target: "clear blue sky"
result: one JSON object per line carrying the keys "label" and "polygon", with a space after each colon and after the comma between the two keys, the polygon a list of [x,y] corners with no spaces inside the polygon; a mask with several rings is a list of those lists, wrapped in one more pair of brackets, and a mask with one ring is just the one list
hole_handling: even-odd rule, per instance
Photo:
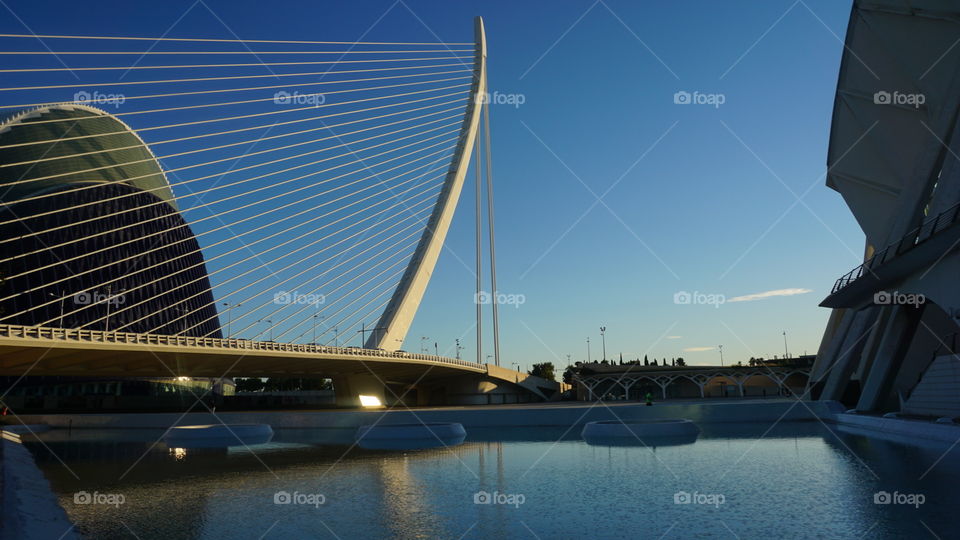
{"label": "clear blue sky", "polygon": [[[18,18],[0,7],[0,30],[10,32],[67,33],[226,38],[335,40],[471,41],[473,15],[485,17],[489,47],[489,83],[493,92],[524,95],[522,106],[492,105],[499,283],[502,293],[523,295],[525,304],[501,308],[501,347],[504,364],[586,359],[586,337],[591,337],[593,358],[601,355],[600,325],[607,326],[607,357],[685,357],[690,364],[717,363],[719,343],[728,362],[783,353],[783,330],[787,331],[791,354],[816,351],[829,311],[817,306],[836,278],[859,263],[864,237],[838,194],[824,186],[825,157],[835,85],[851,2],[830,0],[698,2],[592,1],[375,1],[279,3],[173,0],[168,2],[8,3]],[[468,186],[436,271],[404,349],[418,351],[422,335],[452,356],[454,338],[462,337],[465,359],[475,357],[472,186]],[[784,289],[799,293],[714,305],[676,305],[674,294],[683,291],[738,297]],[[676,105],[673,96],[679,91],[723,95],[723,105]]]}

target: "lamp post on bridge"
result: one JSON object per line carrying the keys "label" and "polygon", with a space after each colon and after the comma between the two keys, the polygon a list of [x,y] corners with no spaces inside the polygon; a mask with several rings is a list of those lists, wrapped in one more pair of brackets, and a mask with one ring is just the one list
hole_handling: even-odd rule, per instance
{"label": "lamp post on bridge", "polygon": [[312,344],[312,345],[316,346],[317,337],[316,333],[317,321],[318,316],[319,316],[321,320],[326,317],[325,316],[321,316],[317,314],[312,315],[313,321]]}
{"label": "lamp post on bridge", "polygon": [[181,306],[177,306],[174,308],[181,316],[177,318],[181,320],[181,334],[186,334],[187,328],[187,321],[186,316],[191,312],[185,307]]}
{"label": "lamp post on bridge", "polygon": [[605,333],[606,327],[601,325],[600,329],[602,340],[602,347],[603,361],[606,361],[605,348]]}
{"label": "lamp post on bridge", "polygon": [[586,338],[587,350],[587,363],[591,363],[590,343],[590,338],[588,337]]}
{"label": "lamp post on bridge", "polygon": [[[361,333],[361,347],[365,347],[365,335],[367,331],[365,328],[365,323],[362,323],[362,329],[357,333]],[[382,330],[382,327],[375,327],[370,330],[371,337],[375,337],[378,330]]]}
{"label": "lamp post on bridge", "polygon": [[223,302],[223,305],[226,306],[226,310],[228,318],[227,331],[227,339],[232,339],[232,333],[231,329],[232,325],[232,312],[231,314],[232,309],[237,308],[242,306],[242,304],[236,304],[232,305],[226,302]]}
{"label": "lamp post on bridge", "polygon": [[723,357],[722,348],[723,347],[722,344],[718,346],[720,357],[721,367],[724,367]]}
{"label": "lamp post on bridge", "polygon": [[459,338],[457,338],[456,340],[455,338],[456,354],[455,358],[459,360],[461,359],[460,352],[462,349]]}
{"label": "lamp post on bridge", "polygon": [[784,342],[785,352],[784,359],[785,359],[789,358],[789,356],[787,344],[787,334],[785,330],[783,332]]}
{"label": "lamp post on bridge", "polygon": [[[110,309],[111,305],[114,301],[112,295],[112,285],[107,285],[106,288],[107,292],[105,300],[107,304],[105,322],[105,331],[109,332],[110,322]],[[120,293],[125,292],[126,289],[120,289]]]}
{"label": "lamp post on bridge", "polygon": [[426,343],[428,339],[429,341],[429,337],[425,336],[421,336],[420,341],[420,353],[423,354],[427,354],[426,351]]}
{"label": "lamp post on bridge", "polygon": [[[65,299],[64,292],[62,289],[59,297],[60,301],[60,306],[59,327],[63,329],[64,311],[64,301]],[[52,297],[57,298],[57,296],[50,292],[46,293]]]}
{"label": "lamp post on bridge", "polygon": [[269,331],[269,337],[270,337],[269,341],[272,342],[273,340],[273,329],[272,320],[270,319],[260,319],[259,318],[258,323],[263,322],[270,324]]}

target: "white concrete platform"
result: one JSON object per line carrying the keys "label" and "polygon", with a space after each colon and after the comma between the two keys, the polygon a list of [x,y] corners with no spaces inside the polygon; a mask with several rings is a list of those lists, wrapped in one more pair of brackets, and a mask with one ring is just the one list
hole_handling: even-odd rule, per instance
{"label": "white concrete platform", "polygon": [[3,459],[2,470],[3,478],[2,509],[0,509],[0,540],[46,540],[51,539],[76,540],[80,537],[75,531],[64,510],[59,504],[42,472],[36,465],[30,452],[18,442],[15,434],[5,431],[3,439],[0,443],[3,447]]}
{"label": "white concrete platform", "polygon": [[30,434],[42,433],[50,430],[50,426],[46,424],[16,424],[10,425],[2,426],[2,430],[7,432],[25,435]]}
{"label": "white concrete platform", "polygon": [[833,421],[840,426],[842,430],[870,436],[878,436],[910,444],[918,439],[941,442],[952,444],[960,439],[960,425],[938,423],[931,420],[922,420],[899,418],[890,418],[857,414],[841,413],[834,415]]}

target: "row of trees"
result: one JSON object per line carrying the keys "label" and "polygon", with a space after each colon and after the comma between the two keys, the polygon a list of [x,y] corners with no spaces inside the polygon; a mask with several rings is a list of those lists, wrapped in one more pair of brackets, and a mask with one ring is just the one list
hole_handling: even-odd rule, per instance
{"label": "row of trees", "polygon": [[[673,358],[668,361],[665,357],[659,361],[655,358],[651,360],[645,355],[642,361],[639,359],[624,361],[621,357],[618,363],[612,360],[609,361],[605,360],[598,362],[593,362],[602,365],[633,365],[656,366],[686,366],[685,361],[682,357]],[[580,362],[577,362],[576,365],[584,365]]]}

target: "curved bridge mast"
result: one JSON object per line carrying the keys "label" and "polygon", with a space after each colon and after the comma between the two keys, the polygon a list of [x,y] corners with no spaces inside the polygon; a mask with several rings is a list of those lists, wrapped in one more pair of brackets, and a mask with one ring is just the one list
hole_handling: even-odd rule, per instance
{"label": "curved bridge mast", "polygon": [[475,20],[476,51],[471,92],[459,138],[458,145],[436,204],[417,247],[398,286],[366,343],[365,348],[400,349],[424,294],[437,261],[461,194],[480,124],[483,96],[487,94],[486,60],[487,52],[483,20],[478,16]]}

